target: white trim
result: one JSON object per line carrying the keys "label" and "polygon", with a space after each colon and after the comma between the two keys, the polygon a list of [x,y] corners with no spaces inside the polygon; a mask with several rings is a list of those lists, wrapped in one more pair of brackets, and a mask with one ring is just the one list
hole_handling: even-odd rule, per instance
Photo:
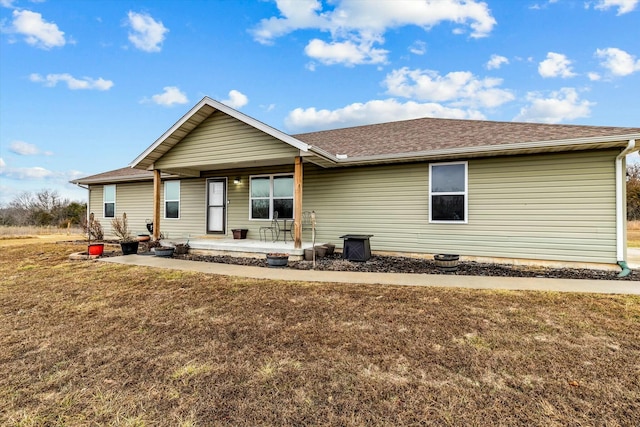
{"label": "white trim", "polygon": [[[455,162],[430,163],[429,166],[428,200],[429,218],[429,223],[444,224],[468,224],[468,161],[458,161]],[[432,178],[432,170],[434,166],[461,165],[459,164],[464,164],[464,191],[460,192],[439,192],[433,193],[432,188],[433,179]],[[432,195],[443,195],[441,196],[450,195],[460,195],[464,196],[464,220],[460,221],[450,220],[436,220],[432,219]]]}
{"label": "white trim", "polygon": [[[117,200],[116,193],[117,191],[116,184],[110,184],[106,185],[103,185],[103,200],[102,207],[103,219],[112,219],[116,217],[116,198]],[[113,202],[109,202],[105,200],[106,193],[105,188],[108,187],[113,187]],[[111,218],[106,216],[106,211],[105,207],[106,203],[113,203],[114,208],[113,210],[114,214]]]}
{"label": "white trim", "polygon": [[615,187],[616,209],[616,257],[617,261],[625,261],[625,250],[626,242],[624,229],[626,221],[624,205],[626,202],[623,191],[623,186],[626,181],[626,171],[623,165],[626,156],[635,150],[635,139],[629,139],[627,146],[615,159]]}
{"label": "white trim", "polygon": [[[181,217],[181,180],[167,180],[163,182],[164,192],[164,199],[163,203],[164,217],[163,219],[172,220],[179,220]],[[178,200],[172,199],[168,200],[167,195],[167,184],[170,183],[174,183],[174,182],[178,184]],[[175,202],[178,201],[178,217],[175,218],[171,217],[167,217],[167,205],[166,207],[167,202]]]}
{"label": "white trim", "polygon": [[[265,174],[249,175],[249,214],[248,216],[250,221],[272,221],[274,212],[273,203],[274,198],[273,194],[274,190],[274,177],[285,176],[293,178],[293,173],[276,173],[274,174]],[[253,178],[269,178],[269,197],[257,197],[256,200],[269,200],[269,218],[252,218],[252,200],[254,199],[252,196],[252,182]],[[295,207],[295,192],[293,192],[291,199]],[[277,197],[277,199],[290,199],[287,197]],[[289,220],[294,218],[278,218]]]}
{"label": "white trim", "polygon": [[[206,194],[205,203],[205,234],[210,235],[227,235],[229,230],[228,221],[228,207],[230,203],[229,200],[229,181],[227,176],[219,176],[217,177],[209,177],[205,179],[205,196]],[[224,215],[223,222],[223,231],[209,231],[209,210],[210,206],[209,197],[209,186],[210,182],[217,182],[223,182],[224,187],[223,208]]]}

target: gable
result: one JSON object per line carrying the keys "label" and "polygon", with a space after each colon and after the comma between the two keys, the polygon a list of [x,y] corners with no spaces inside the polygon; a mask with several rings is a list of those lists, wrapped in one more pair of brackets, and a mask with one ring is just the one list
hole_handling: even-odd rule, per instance
{"label": "gable", "polygon": [[220,111],[215,111],[160,158],[155,163],[155,168],[163,170],[186,169],[202,171],[228,167],[249,166],[257,166],[293,163],[293,159],[300,152],[296,148],[258,129]]}

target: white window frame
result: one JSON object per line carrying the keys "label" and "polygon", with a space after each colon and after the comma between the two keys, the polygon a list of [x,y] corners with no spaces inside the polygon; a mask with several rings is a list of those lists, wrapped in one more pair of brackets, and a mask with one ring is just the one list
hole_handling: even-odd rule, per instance
{"label": "white window frame", "polygon": [[[274,209],[273,208],[274,202],[273,204],[274,196],[273,197],[274,189],[274,178],[279,177],[286,176],[294,178],[293,173],[281,173],[277,174],[271,174],[249,175],[249,220],[254,221],[271,221],[273,218]],[[251,195],[252,193],[253,178],[267,178],[267,176],[270,180],[269,187],[269,218],[252,218],[252,202],[254,199]],[[293,191],[293,194],[290,199],[293,201],[295,207],[295,191]],[[268,199],[265,197],[256,197],[255,199]],[[288,199],[288,197],[277,197],[277,199]],[[281,219],[285,219],[289,220],[294,218],[278,218]],[[295,190],[295,184],[292,189]]]}
{"label": "white window frame", "polygon": [[[429,222],[432,223],[459,224],[468,224],[468,161],[457,161],[456,162],[430,163],[429,166]],[[461,165],[460,164],[464,165],[464,191],[458,192],[432,192],[432,186],[433,182],[432,175],[433,166]],[[464,220],[434,220],[432,217],[432,209],[433,205],[432,200],[432,196],[447,196],[450,195],[460,195],[464,196]]]}
{"label": "white window frame", "polygon": [[[116,186],[115,184],[112,184],[108,185],[104,185],[103,188],[103,219],[115,218],[116,216]],[[106,196],[107,192],[104,190],[109,187],[113,187],[113,201],[108,201],[106,200]],[[106,204],[108,203],[112,203],[113,205],[113,216],[106,217]]]}
{"label": "white window frame", "polygon": [[[181,180],[170,180],[164,182],[164,219],[171,220],[175,220],[180,219],[181,215],[181,200],[180,202],[181,194]],[[178,189],[178,199],[167,199],[167,185],[170,183],[177,183]],[[167,202],[178,202],[178,215],[176,218],[172,217],[167,217]]]}

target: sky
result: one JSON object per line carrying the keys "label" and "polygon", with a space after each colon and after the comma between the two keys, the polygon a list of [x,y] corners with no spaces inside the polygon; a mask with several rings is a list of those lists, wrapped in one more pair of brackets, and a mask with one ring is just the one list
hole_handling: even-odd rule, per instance
{"label": "sky", "polygon": [[87,192],[67,181],[126,166],[206,95],[288,134],[423,117],[640,127],[640,0],[194,0],[0,0],[0,204],[6,204],[25,191],[56,190],[63,198],[86,202]]}

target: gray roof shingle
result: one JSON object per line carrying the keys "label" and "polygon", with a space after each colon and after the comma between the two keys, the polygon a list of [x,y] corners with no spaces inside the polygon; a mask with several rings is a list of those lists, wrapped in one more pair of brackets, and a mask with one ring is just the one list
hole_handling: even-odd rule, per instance
{"label": "gray roof shingle", "polygon": [[548,124],[426,118],[415,119],[292,135],[296,138],[308,144],[316,146],[332,154],[345,154],[351,157],[361,157],[421,152],[453,148],[466,148],[514,143],[562,140],[592,137],[633,134],[640,134],[640,128]]}

